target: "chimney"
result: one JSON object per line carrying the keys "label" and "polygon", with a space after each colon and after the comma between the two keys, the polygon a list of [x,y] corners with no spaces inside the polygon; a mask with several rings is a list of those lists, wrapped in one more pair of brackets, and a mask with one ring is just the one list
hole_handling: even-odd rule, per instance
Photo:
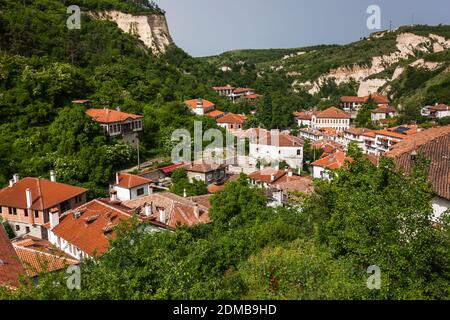
{"label": "chimney", "polygon": [[13,177],[14,183],[20,182],[19,181],[19,175],[18,174],[14,174]]}
{"label": "chimney", "polygon": [[184,187],[183,193],[183,197],[186,198],[187,197],[187,193],[185,188]]}
{"label": "chimney", "polygon": [[165,224],[166,222],[165,210],[161,208],[159,208],[160,222]]}
{"label": "chimney", "polygon": [[196,202],[194,205],[194,214],[197,219],[198,219],[200,215],[200,211],[199,206]]}
{"label": "chimney", "polygon": [[153,205],[151,201],[150,203],[146,203],[144,208],[144,212],[145,216],[150,217],[152,214],[152,207]]}
{"label": "chimney", "polygon": [[28,187],[26,190],[26,197],[27,205],[27,209],[30,209],[32,205],[32,194],[30,189]]}
{"label": "chimney", "polygon": [[120,174],[118,171],[116,174],[116,184],[117,186],[120,182]]}
{"label": "chimney", "polygon": [[276,178],[275,174],[271,174],[271,182],[275,181],[275,176]]}
{"label": "chimney", "polygon": [[292,170],[289,170],[288,173],[288,177],[292,177],[293,175],[293,174]]}
{"label": "chimney", "polygon": [[203,108],[203,101],[200,97],[198,100],[197,98],[197,108]]}
{"label": "chimney", "polygon": [[15,180],[11,179],[9,181],[9,187],[13,187],[14,185],[14,181]]}
{"label": "chimney", "polygon": [[117,106],[116,111],[120,112],[122,110],[120,109],[122,108],[118,107]]}
{"label": "chimney", "polygon": [[55,207],[55,208],[50,209],[50,226],[51,230],[56,227],[59,223],[60,222],[59,217],[59,209]]}
{"label": "chimney", "polygon": [[50,173],[50,178],[51,182],[56,182],[56,172],[53,170],[51,170]]}
{"label": "chimney", "polygon": [[118,201],[117,192],[116,190],[111,190],[110,195],[110,201],[112,202],[116,202]]}

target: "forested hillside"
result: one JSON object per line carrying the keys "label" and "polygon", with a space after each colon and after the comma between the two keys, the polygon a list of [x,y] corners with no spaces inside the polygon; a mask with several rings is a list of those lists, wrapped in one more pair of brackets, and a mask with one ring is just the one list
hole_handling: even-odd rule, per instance
{"label": "forested hillside", "polygon": [[[96,125],[84,115],[84,109],[71,104],[72,100],[81,98],[94,100],[94,107],[121,107],[122,111],[145,115],[142,151],[143,156],[167,154],[166,146],[171,133],[174,129],[183,127],[192,128],[195,119],[180,101],[201,96],[207,98],[215,95],[205,83],[209,66],[202,65],[174,46],[170,47],[165,55],[156,57],[133,36],[124,33],[112,22],[96,20],[83,13],[81,30],[68,30],[66,26],[67,15],[64,1],[50,0],[16,1],[0,1],[0,186],[4,186],[15,172],[23,176],[47,176],[50,169],[56,169],[60,181],[73,184],[80,184],[91,189],[92,196],[103,195],[105,186],[115,170],[136,165],[136,153],[132,148],[117,141],[109,141]],[[88,10],[111,8],[133,12],[161,12],[158,8],[140,6],[144,1],[116,1],[112,0],[94,1],[70,1]],[[214,126],[213,120],[205,120],[204,126]]]}
{"label": "forested hillside", "polygon": [[283,113],[300,109],[307,109],[314,106],[327,106],[339,104],[339,96],[358,94],[362,96],[378,91],[391,97],[393,106],[399,105],[402,111],[400,122],[421,121],[420,108],[426,104],[443,103],[450,103],[450,95],[448,90],[450,59],[449,53],[450,43],[450,26],[432,26],[418,25],[398,28],[394,30],[375,33],[369,37],[346,45],[335,45],[290,49],[242,50],[227,52],[217,56],[200,58],[214,66],[217,80],[234,85],[247,85],[272,96],[272,100],[278,101],[282,92],[285,97],[289,97],[290,107],[282,100],[281,106],[273,107],[273,111],[276,115],[272,127],[286,127],[286,121],[281,119]]}

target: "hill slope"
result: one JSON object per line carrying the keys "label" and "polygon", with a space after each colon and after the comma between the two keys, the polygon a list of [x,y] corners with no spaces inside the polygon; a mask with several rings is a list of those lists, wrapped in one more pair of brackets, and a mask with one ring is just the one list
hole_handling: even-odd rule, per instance
{"label": "hill slope", "polygon": [[[403,105],[416,101],[416,104],[431,103],[431,95],[442,86],[449,81],[448,69],[450,61],[448,51],[450,47],[450,26],[410,26],[396,29],[391,32],[387,31],[375,33],[368,38],[346,45],[320,46],[306,48],[261,50],[244,50],[228,52],[218,56],[201,58],[219,68],[228,67],[223,73],[225,79],[240,82],[238,73],[242,74],[247,65],[249,70],[254,69],[255,76],[253,83],[245,83],[258,87],[258,78],[266,77],[279,79],[285,83],[287,88],[295,92],[306,91],[311,94],[318,94],[330,80],[339,85],[347,83],[352,79],[357,82],[357,94],[366,95],[371,92],[381,91],[392,96],[398,103]],[[441,94],[439,98],[450,103],[450,95]],[[246,73],[245,80],[252,79]],[[419,88],[420,94],[412,91]]]}

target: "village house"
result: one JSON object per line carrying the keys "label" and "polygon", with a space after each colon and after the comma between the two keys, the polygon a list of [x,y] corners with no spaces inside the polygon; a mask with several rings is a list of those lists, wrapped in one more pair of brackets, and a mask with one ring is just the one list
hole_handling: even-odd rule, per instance
{"label": "village house", "polygon": [[215,104],[212,102],[205,99],[197,98],[199,99],[193,99],[185,101],[185,104],[189,107],[192,112],[199,116],[209,116],[217,120],[218,119],[224,115],[226,115],[224,113],[220,111],[215,109]]}
{"label": "village house", "polygon": [[217,120],[217,122],[218,126],[222,127],[229,131],[241,130],[243,127],[246,120],[247,119],[245,115],[241,115],[232,113],[227,113],[227,114]]}
{"label": "village house", "polygon": [[265,194],[269,201],[267,206],[274,207],[281,206],[289,202],[291,193],[298,192],[298,193],[311,194],[313,190],[312,178],[308,177],[295,176],[292,170],[284,169],[286,170],[281,170],[277,167],[273,168],[268,168],[262,169],[249,175],[250,184],[255,187],[259,187],[265,189]]}
{"label": "village house", "polygon": [[32,178],[28,177],[20,180],[18,175],[15,175],[6,188],[0,190],[0,211],[1,215],[9,224],[12,228],[16,236],[28,235],[43,239],[48,239],[47,230],[44,226],[50,219],[50,210],[57,209],[61,214],[85,204],[88,190],[83,188],[68,185],[56,182],[56,174],[51,171],[51,181],[40,178]]}
{"label": "village house", "polygon": [[262,129],[250,129],[249,156],[258,161],[262,161],[266,163],[279,163],[285,161],[290,168],[300,170],[303,166],[303,151],[304,141],[300,138],[281,133],[277,130],[269,131]]}
{"label": "village house", "polygon": [[229,85],[225,86],[223,86],[213,87],[213,90],[217,92],[220,96],[230,96],[236,88]]}
{"label": "village house", "polygon": [[216,164],[210,163],[200,162],[198,163],[192,163],[185,166],[186,171],[188,178],[191,183],[195,180],[202,181],[208,185],[213,184],[221,184],[225,182],[227,177],[226,173],[227,171],[227,166],[223,164]]}
{"label": "village house", "polygon": [[344,144],[347,148],[350,143],[351,142],[355,142],[359,148],[363,149],[364,151],[365,147],[366,139],[370,137],[376,138],[375,137],[374,130],[369,129],[365,128],[350,128],[344,131]]}
{"label": "village house", "polygon": [[311,122],[311,128],[316,129],[326,128],[330,128],[334,129],[338,131],[344,131],[350,127],[350,115],[343,111],[335,107],[332,107],[312,115]]}
{"label": "village house", "polygon": [[371,111],[371,118],[372,122],[377,123],[381,122],[384,120],[386,120],[394,118],[397,116],[397,112],[395,108],[385,105],[387,106],[380,106],[374,110]]}
{"label": "village house", "polygon": [[115,228],[122,222],[127,221],[135,215],[141,223],[143,221],[149,222],[144,231],[147,232],[157,232],[167,230],[167,226],[151,219],[146,219],[142,216],[136,215],[135,211],[121,205],[121,204],[112,194],[111,199],[96,199],[81,206],[60,216],[57,210],[52,212],[49,223],[47,227],[49,231],[49,241],[58,248],[75,259],[80,260],[90,257],[102,256],[109,248],[109,241],[114,239],[116,236]]}
{"label": "village house", "polygon": [[191,197],[182,197],[169,192],[165,192],[161,193],[157,193],[141,198],[123,202],[122,205],[138,212],[141,216],[145,216],[151,220],[164,224],[174,229],[180,226],[186,226],[191,227],[198,224],[205,224],[210,223],[209,212],[211,205],[209,201],[210,195]]}
{"label": "village house", "polygon": [[428,176],[436,196],[432,202],[434,214],[434,220],[439,219],[446,211],[450,210],[450,126],[444,126],[423,131],[408,137],[394,146],[386,155],[394,160],[397,169],[407,174],[411,174],[413,167],[419,156],[422,156],[429,161],[429,169]]}
{"label": "village house", "polygon": [[123,172],[117,172],[115,176],[115,181],[110,187],[110,191],[115,191],[118,201],[125,201],[135,199],[141,197],[146,196],[153,193],[152,180],[136,175],[131,174]]}
{"label": "village house", "polygon": [[343,138],[343,134],[341,137],[341,132],[337,132],[335,129],[329,128],[311,129],[313,128],[304,128],[299,130],[299,136],[303,139],[309,140],[314,142],[315,141],[327,139],[325,140],[331,140],[339,143]]}
{"label": "village house", "polygon": [[345,111],[349,112],[356,113],[361,109],[362,105],[366,103],[371,99],[379,106],[381,106],[388,105],[390,101],[388,97],[380,95],[381,94],[375,93],[368,96],[361,97],[355,96],[344,96],[340,98],[340,107]]}
{"label": "village house", "polygon": [[322,140],[318,140],[314,142],[311,146],[313,150],[320,150],[323,152],[322,155],[328,155],[336,152],[337,151],[342,151],[344,150],[344,146],[339,143],[336,142],[331,140],[324,139]]}
{"label": "village house", "polygon": [[450,106],[443,104],[437,104],[433,106],[429,106],[422,108],[422,112],[421,112],[423,116],[428,117],[435,119],[440,119],[446,117],[450,117]]}
{"label": "village house", "polygon": [[334,153],[326,156],[316,161],[311,164],[313,173],[313,178],[316,179],[327,180],[331,180],[332,176],[331,172],[340,168],[347,162],[351,162],[353,160],[349,157],[347,157],[345,152],[341,151],[337,151]]}
{"label": "village house", "polygon": [[223,96],[227,96],[232,102],[236,102],[244,100],[253,101],[257,100],[260,96],[259,94],[256,94],[256,90],[251,88],[236,88],[228,85],[226,86],[221,86],[213,87],[213,90],[217,92],[219,95]]}
{"label": "village house", "polygon": [[138,133],[143,131],[142,120],[143,116],[122,112],[119,109],[115,110],[104,108],[106,109],[88,109],[85,113],[95,121],[99,123],[109,137],[121,137],[125,142],[136,146],[138,143]]}
{"label": "village house", "polygon": [[300,128],[310,128],[312,125],[312,118],[313,112],[294,112],[293,115],[297,125]]}

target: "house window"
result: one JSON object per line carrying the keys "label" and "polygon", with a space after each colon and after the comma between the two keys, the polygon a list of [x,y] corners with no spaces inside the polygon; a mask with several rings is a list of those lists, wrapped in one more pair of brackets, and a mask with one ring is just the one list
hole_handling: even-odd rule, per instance
{"label": "house window", "polygon": [[39,218],[39,211],[37,210],[34,211],[35,218]]}
{"label": "house window", "polygon": [[77,203],[77,204],[81,202],[82,202],[82,196],[76,196],[75,199],[75,203]]}
{"label": "house window", "polygon": [[17,215],[17,208],[12,208],[12,213],[13,215]]}
{"label": "house window", "polygon": [[297,155],[301,155],[301,149],[297,149]]}
{"label": "house window", "polygon": [[27,217],[28,217],[28,209],[25,209],[24,212],[24,216]]}
{"label": "house window", "polygon": [[144,195],[144,188],[141,188],[137,189],[137,196],[141,196]]}
{"label": "house window", "polygon": [[15,231],[20,231],[20,226],[18,225],[15,226]]}
{"label": "house window", "polygon": [[26,227],[25,230],[26,228],[26,233],[30,233],[30,227]]}

